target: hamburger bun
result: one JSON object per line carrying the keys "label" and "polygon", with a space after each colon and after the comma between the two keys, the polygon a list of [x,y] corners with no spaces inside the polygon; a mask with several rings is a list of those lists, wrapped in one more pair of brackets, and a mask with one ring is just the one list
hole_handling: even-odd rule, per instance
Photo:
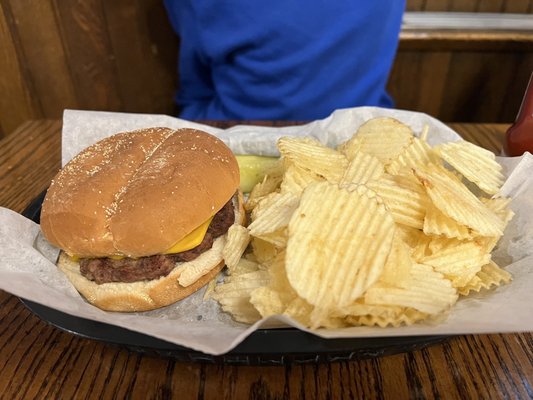
{"label": "hamburger bun", "polygon": [[[239,181],[239,167],[230,149],[219,139],[202,131],[190,129],[151,128],[116,134],[88,147],[67,163],[52,181],[42,206],[41,229],[49,242],[63,250],[57,264],[82,295],[91,303],[105,310],[122,311],[144,311],[168,305],[189,295],[210,281],[223,268],[222,251],[225,234],[214,240],[213,247],[190,262],[181,262],[167,275],[156,279],[133,282],[113,282],[98,284],[81,275],[77,258],[127,257],[136,258],[162,254],[208,220],[233,198],[235,223],[244,223],[242,194],[238,193]],[[184,284],[182,278],[188,274],[192,277]]]}
{"label": "hamburger bun", "polygon": [[[60,269],[87,301],[101,309],[108,311],[133,312],[147,311],[163,307],[174,303],[194,293],[215,278],[225,265],[223,260],[222,249],[225,243],[225,237],[221,236],[215,240],[212,248],[191,262],[179,263],[169,274],[158,279],[127,283],[117,282],[98,284],[84,277],[80,272],[79,263],[75,261],[65,253],[61,252],[57,264]],[[240,193],[233,201],[235,209],[236,223],[244,224],[244,218],[243,199]],[[187,277],[183,276],[186,270],[193,272]],[[197,274],[198,269],[205,274]],[[198,279],[194,280],[196,275],[200,275]],[[187,278],[184,282],[182,278]]]}

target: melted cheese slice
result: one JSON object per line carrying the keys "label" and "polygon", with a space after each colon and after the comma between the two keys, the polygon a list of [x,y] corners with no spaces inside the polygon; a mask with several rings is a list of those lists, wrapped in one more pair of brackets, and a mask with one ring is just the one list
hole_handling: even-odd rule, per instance
{"label": "melted cheese slice", "polygon": [[[199,245],[203,240],[205,236],[209,226],[214,216],[213,216],[182,239],[176,243],[170,248],[161,254],[173,254],[189,250]],[[112,255],[108,257],[117,260],[121,259],[126,257],[119,255]],[[79,262],[80,258],[76,255],[70,255],[71,259],[76,262]]]}
{"label": "melted cheese slice", "polygon": [[213,217],[210,217],[209,219],[186,236],[175,244],[169,249],[162,253],[165,254],[172,254],[181,252],[189,250],[199,245],[203,240],[205,236]]}

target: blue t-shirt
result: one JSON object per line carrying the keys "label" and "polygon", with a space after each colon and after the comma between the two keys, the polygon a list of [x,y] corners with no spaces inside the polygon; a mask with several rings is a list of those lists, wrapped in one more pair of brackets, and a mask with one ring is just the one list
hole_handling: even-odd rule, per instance
{"label": "blue t-shirt", "polygon": [[178,70],[180,84],[176,100],[181,109],[180,117],[188,119],[205,119],[308,120],[327,117],[334,109],[365,105],[391,107],[392,101],[385,88],[396,51],[405,0],[272,0],[268,1],[238,0],[165,0],[169,18],[180,38],[180,50]]}

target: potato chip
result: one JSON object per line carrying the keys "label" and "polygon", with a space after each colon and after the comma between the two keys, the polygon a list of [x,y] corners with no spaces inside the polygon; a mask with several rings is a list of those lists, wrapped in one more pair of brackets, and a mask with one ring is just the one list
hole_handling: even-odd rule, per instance
{"label": "potato chip", "polygon": [[[354,136],[345,142],[337,146],[337,150],[346,156],[349,161],[353,160],[356,155],[361,152],[361,147],[362,143],[355,134]],[[364,153],[367,154],[369,153]]]}
{"label": "potato chip", "polygon": [[496,197],[492,198],[480,198],[481,202],[482,202],[487,205],[488,209],[489,208],[496,213],[505,213],[508,211],[510,203],[511,203],[511,198],[501,197]]}
{"label": "potato chip", "polygon": [[446,143],[435,146],[434,150],[446,161],[465,177],[466,179],[475,184],[483,191],[490,194],[494,194],[498,192],[504,180],[501,165],[496,162],[494,153],[467,141],[459,141],[457,142]]}
{"label": "potato chip", "polygon": [[[447,251],[452,251],[459,246],[469,243],[469,240],[460,240],[456,238],[447,238],[443,236],[428,236],[429,240],[430,239],[427,245],[427,256],[433,255],[440,252]],[[476,241],[472,246],[480,246],[480,251],[483,252],[482,246]]]}
{"label": "potato chip", "polygon": [[494,286],[500,286],[501,284],[508,283],[512,280],[512,275],[508,272],[501,268],[493,261],[483,266],[481,269],[472,280],[458,290],[461,295],[465,296],[472,292],[479,292],[483,289],[489,289]]}
{"label": "potato chip", "polygon": [[[362,124],[357,131],[353,139],[358,142],[359,149],[363,152],[377,157],[381,162],[387,164],[401,154],[404,149],[407,148],[414,138],[412,131],[410,127],[395,119],[387,117],[380,117],[371,119]],[[351,145],[347,144],[348,148]]]}
{"label": "potato chip", "polygon": [[415,175],[424,186],[434,205],[442,212],[459,223],[468,227],[476,231],[481,235],[486,236],[499,236],[503,234],[503,221],[491,210],[487,207],[452,174],[441,166],[429,164],[424,168],[414,168]]}
{"label": "potato chip", "polygon": [[275,290],[270,287],[263,286],[254,290],[251,294],[250,298],[250,302],[263,318],[273,315],[279,314],[283,313],[287,305],[282,300],[279,292]]}
{"label": "potato chip", "polygon": [[206,289],[202,298],[205,301],[207,301],[211,296],[217,284],[218,277],[220,274],[219,272],[219,275],[218,275],[214,278],[206,285]]}
{"label": "potato chip", "polygon": [[325,179],[314,172],[310,171],[292,163],[287,163],[289,164],[284,175],[283,180],[280,186],[282,194],[288,192],[298,195],[311,183],[315,182],[324,181]]}
{"label": "potato chip", "polygon": [[375,194],[362,185],[355,186],[351,190],[327,183],[318,183],[309,186],[303,193],[300,205],[293,215],[289,225],[289,239],[286,251],[286,269],[289,282],[298,294],[311,304],[326,307],[335,305],[341,307],[352,302],[379,278],[391,248],[394,234],[394,222],[391,215]]}
{"label": "potato chip", "polygon": [[377,179],[383,175],[384,171],[383,164],[375,157],[362,152],[358,152],[349,163],[340,181],[340,184],[345,184],[356,183],[363,184],[368,182],[368,181]]}
{"label": "potato chip", "polygon": [[262,237],[263,235],[275,232],[287,226],[294,211],[298,206],[300,197],[290,192],[285,193],[277,193],[269,199],[268,207],[261,208],[252,215],[253,221],[248,227],[251,235],[257,237]]}
{"label": "potato chip", "polygon": [[401,171],[406,168],[416,167],[418,165],[423,165],[427,163],[440,163],[439,157],[437,155],[425,140],[420,138],[413,138],[412,142],[408,147],[386,166],[387,173],[393,174],[397,174]]}
{"label": "potato chip", "polygon": [[376,192],[383,200],[393,215],[395,222],[416,228],[423,228],[426,209],[431,202],[424,188],[412,177],[405,175],[396,175],[396,176],[385,174],[380,179],[371,181],[367,183],[368,187]]}
{"label": "potato chip", "polygon": [[427,142],[427,138],[429,131],[429,125],[425,124],[424,125],[424,126],[419,136],[419,137],[422,141]]}
{"label": "potato chip", "polygon": [[419,229],[415,228],[404,225],[398,224],[396,230],[395,236],[399,238],[408,246],[412,249],[415,248],[419,241],[420,236],[425,234]]}
{"label": "potato chip", "polygon": [[252,249],[256,259],[258,263],[267,265],[271,263],[281,250],[276,244],[266,240],[258,238],[252,237],[251,242]]}
{"label": "potato chip", "polygon": [[250,302],[249,295],[242,295],[244,296],[228,297],[213,297],[220,305],[222,310],[228,313],[232,316],[235,321],[248,324],[252,324],[261,319],[260,314]]}
{"label": "potato chip", "polygon": [[499,197],[495,198],[488,199],[483,198],[479,199],[490,209],[503,221],[504,227],[513,219],[514,213],[509,207],[511,200],[510,198],[502,198]]}
{"label": "potato chip", "polygon": [[458,296],[456,291],[452,286],[449,280],[439,273],[433,270],[432,266],[420,264],[413,264],[411,269],[410,278],[402,283],[401,287],[391,287],[376,285],[368,289],[363,297],[366,304],[385,305],[395,305],[405,307],[409,307],[428,314],[436,314],[444,312],[452,306],[456,301]]}
{"label": "potato chip", "polygon": [[289,283],[286,274],[284,263],[285,255],[281,251],[269,266],[268,271],[270,278],[269,285],[257,289],[252,292],[251,298],[251,302],[260,313],[264,317],[275,314],[282,314],[289,304],[298,296]]}
{"label": "potato chip", "polygon": [[256,262],[243,257],[238,262],[232,269],[231,271],[230,271],[232,275],[241,275],[246,273],[258,271],[259,270],[261,265],[260,264]]}
{"label": "potato chip", "polygon": [[262,285],[268,284],[270,281],[270,277],[267,270],[258,269],[258,270],[237,275],[230,275],[225,277],[223,284],[217,286],[216,291],[218,293],[224,293],[230,291],[239,291],[244,289],[255,288],[259,283]]}
{"label": "potato chip", "polygon": [[223,258],[230,274],[239,262],[250,241],[250,235],[247,228],[238,224],[233,224],[228,230],[226,238],[226,243],[222,252]]}
{"label": "potato chip", "polygon": [[279,187],[281,183],[282,179],[282,175],[275,174],[273,175],[268,175],[268,174],[264,176],[263,181],[254,186],[254,187],[249,195],[247,200],[245,204],[245,209],[250,210],[254,208],[260,200],[269,194],[275,192]]}
{"label": "potato chip", "polygon": [[441,273],[452,282],[453,286],[457,288],[465,286],[481,269],[481,267],[490,261],[490,254],[486,254],[480,245],[471,241],[465,241],[461,242],[455,242],[458,244],[451,246],[446,246],[430,255],[421,259],[422,263],[433,266],[435,270]]}
{"label": "potato chip", "polygon": [[279,139],[278,144],[278,148],[282,156],[289,160],[299,167],[312,171],[325,178],[334,182],[338,182],[342,176],[348,163],[347,158],[339,152],[323,145],[318,141],[308,138],[284,137]]}
{"label": "potato chip", "polygon": [[442,235],[448,238],[471,239],[477,235],[471,228],[460,224],[458,222],[447,216],[434,206],[431,205],[427,207],[423,228],[424,233],[428,235]]}
{"label": "potato chip", "polygon": [[259,214],[265,209],[269,208],[271,203],[275,202],[279,194],[279,191],[275,191],[267,194],[260,198],[256,199],[256,202],[250,210],[249,208],[250,213],[249,215],[252,220],[256,219]]}
{"label": "potato chip", "polygon": [[268,269],[270,276],[270,287],[277,291],[281,293],[283,300],[287,303],[293,300],[297,295],[293,288],[291,286],[288,280],[286,271],[285,266],[285,252],[283,251],[276,256],[274,260],[270,265]]}
{"label": "potato chip", "polygon": [[268,272],[259,270],[252,272],[239,275],[234,275],[226,277],[225,282],[216,287],[212,297],[218,301],[224,311],[231,313],[234,319],[239,322],[252,323],[262,318],[259,313],[250,302],[250,295],[256,288],[268,285],[270,278]]}
{"label": "potato chip", "polygon": [[380,283],[394,285],[400,284],[409,277],[410,271],[413,263],[410,254],[410,249],[407,244],[404,243],[400,235],[396,234],[394,237],[393,244],[382,273],[379,279]]}
{"label": "potato chip", "polygon": [[311,314],[314,308],[313,306],[306,301],[300,297],[296,297],[294,300],[289,303],[284,312],[284,314],[290,317],[305,326],[311,326]]}
{"label": "potato chip", "polygon": [[262,234],[260,238],[265,241],[270,243],[278,249],[283,249],[287,246],[288,238],[288,231],[286,226],[274,232]]}
{"label": "potato chip", "polygon": [[201,254],[201,255],[185,264],[186,266],[181,272],[178,278],[178,281],[181,286],[186,287],[196,282],[199,278],[203,276],[213,269],[213,267],[223,262],[222,255],[222,251],[225,245],[226,239],[223,237],[219,237],[214,241],[211,249]]}
{"label": "potato chip", "polygon": [[414,261],[419,262],[424,258],[432,254],[431,249],[430,251],[430,246],[434,238],[429,236],[422,234],[418,236],[418,240],[411,253],[411,256]]}
{"label": "potato chip", "polygon": [[348,325],[359,326],[378,326],[384,328],[389,326],[396,327],[403,325],[411,325],[417,322],[428,318],[429,314],[421,312],[412,308],[398,306],[384,305],[370,305],[363,304],[350,307],[350,315],[346,316],[345,320]]}

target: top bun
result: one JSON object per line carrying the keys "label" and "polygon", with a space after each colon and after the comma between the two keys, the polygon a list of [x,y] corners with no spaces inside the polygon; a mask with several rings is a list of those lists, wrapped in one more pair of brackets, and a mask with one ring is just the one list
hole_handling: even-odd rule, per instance
{"label": "top bun", "polygon": [[71,255],[82,257],[104,257],[112,255],[123,255],[131,257],[147,256],[164,252],[217,212],[235,193],[239,185],[239,170],[237,162],[231,150],[219,139],[202,131],[191,129],[150,128],[116,134],[88,147],[71,160],[53,179],[43,203],[41,215],[41,228],[48,241]]}

